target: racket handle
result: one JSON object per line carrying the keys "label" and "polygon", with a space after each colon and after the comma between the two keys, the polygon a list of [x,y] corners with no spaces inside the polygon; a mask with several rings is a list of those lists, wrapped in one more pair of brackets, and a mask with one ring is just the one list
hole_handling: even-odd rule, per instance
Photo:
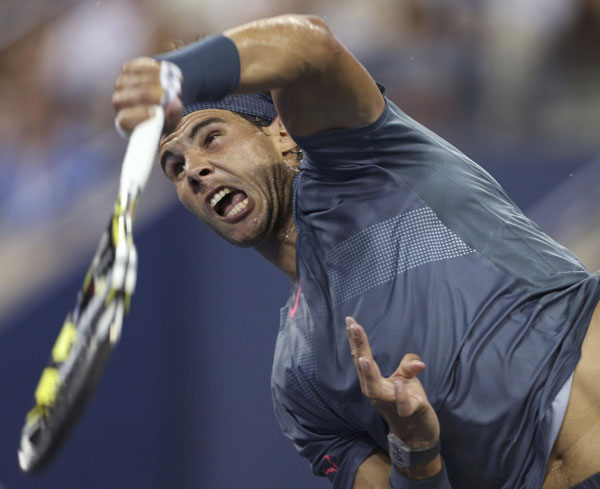
{"label": "racket handle", "polygon": [[121,171],[120,186],[120,192],[130,192],[136,194],[143,189],[148,179],[154,163],[164,123],[164,111],[162,106],[153,106],[154,112],[153,116],[137,125],[134,130],[129,140]]}

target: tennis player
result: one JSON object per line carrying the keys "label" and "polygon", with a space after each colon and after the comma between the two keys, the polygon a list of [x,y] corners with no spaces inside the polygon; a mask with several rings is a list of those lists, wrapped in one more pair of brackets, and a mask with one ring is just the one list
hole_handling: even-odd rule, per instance
{"label": "tennis player", "polygon": [[[315,474],[330,478],[335,488],[420,488],[535,489],[600,488],[600,390],[598,386],[600,340],[599,275],[590,273],[573,254],[547,236],[519,210],[490,175],[449,144],[409,117],[385,96],[385,91],[341,44],[320,18],[290,15],[250,23],[156,58],[138,58],[125,64],[117,80],[113,101],[119,126],[127,132],[149,115],[152,105],[164,102],[168,117],[160,149],[160,163],[184,206],[228,241],[258,251],[292,280],[292,288],[276,343],[272,383],[275,410],[282,429],[311,464]],[[183,74],[181,98],[177,93],[178,68]]]}

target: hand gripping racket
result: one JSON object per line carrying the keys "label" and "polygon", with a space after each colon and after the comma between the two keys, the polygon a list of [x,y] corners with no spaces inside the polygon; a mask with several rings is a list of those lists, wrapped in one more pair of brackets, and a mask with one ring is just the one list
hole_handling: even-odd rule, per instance
{"label": "hand gripping racket", "polygon": [[156,106],[152,117],[138,125],[131,136],[122,165],[119,190],[113,213],[107,229],[103,234],[85,278],[74,308],[69,312],[51,352],[49,363],[43,371],[35,392],[35,405],[28,413],[22,431],[18,456],[21,469],[26,472],[38,472],[57,451],[58,446],[83,410],[85,403],[101,374],[110,353],[118,341],[124,316],[128,309],[135,286],[137,266],[137,255],[133,240],[132,229],[134,213],[139,196],[148,179],[154,160],[164,121],[163,107]]}

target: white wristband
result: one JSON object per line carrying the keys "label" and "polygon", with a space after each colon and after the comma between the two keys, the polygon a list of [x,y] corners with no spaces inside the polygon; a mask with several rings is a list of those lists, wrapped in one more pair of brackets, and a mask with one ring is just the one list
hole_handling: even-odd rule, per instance
{"label": "white wristband", "polygon": [[167,61],[161,61],[160,72],[160,79],[163,92],[161,100],[161,105],[165,107],[178,98],[181,93],[181,83],[182,73],[178,66],[171,62]]}

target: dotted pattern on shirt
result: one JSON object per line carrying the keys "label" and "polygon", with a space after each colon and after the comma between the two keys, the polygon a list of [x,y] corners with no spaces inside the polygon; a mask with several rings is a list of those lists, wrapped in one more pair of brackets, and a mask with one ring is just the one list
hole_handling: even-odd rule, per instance
{"label": "dotted pattern on shirt", "polygon": [[387,282],[405,271],[433,262],[459,257],[474,252],[462,240],[442,223],[430,208],[423,207],[371,226],[335,246],[325,257],[325,266],[330,282],[331,303],[335,306],[361,294],[367,290]]}
{"label": "dotted pattern on shirt", "polygon": [[303,295],[301,295],[298,308],[294,318],[289,317],[289,309],[285,308],[281,315],[281,326],[278,337],[278,342],[283,342],[286,346],[287,354],[282,356],[277,367],[284,373],[286,394],[303,403],[305,408],[310,410],[323,421],[333,426],[343,426],[357,430],[363,429],[346,419],[339,399],[322,385],[318,375],[317,356],[317,347],[315,337],[315,326],[310,309],[307,305]]}

